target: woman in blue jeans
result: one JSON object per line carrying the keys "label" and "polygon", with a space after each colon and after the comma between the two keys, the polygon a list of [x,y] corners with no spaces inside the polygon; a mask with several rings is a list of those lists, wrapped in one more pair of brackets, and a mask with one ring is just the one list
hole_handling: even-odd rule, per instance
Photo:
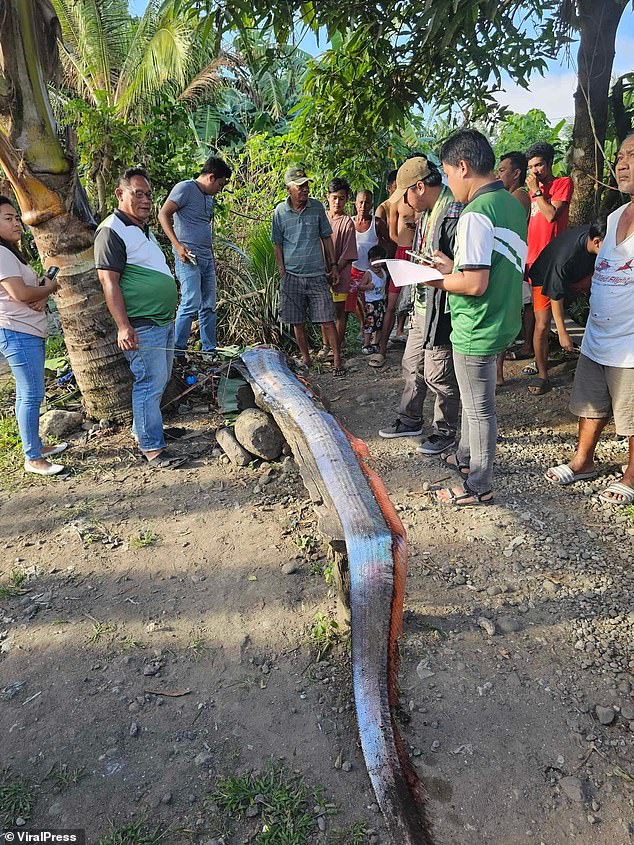
{"label": "woman in blue jeans", "polygon": [[56,475],[64,471],[64,465],[50,462],[47,458],[65,451],[67,443],[43,447],[39,434],[39,410],[45,394],[44,370],[45,340],[47,335],[46,300],[57,289],[55,280],[40,280],[27,263],[19,249],[22,232],[22,226],[17,212],[9,199],[0,195],[0,352],[8,361],[16,382],[15,412],[25,457],[24,471],[47,476]]}

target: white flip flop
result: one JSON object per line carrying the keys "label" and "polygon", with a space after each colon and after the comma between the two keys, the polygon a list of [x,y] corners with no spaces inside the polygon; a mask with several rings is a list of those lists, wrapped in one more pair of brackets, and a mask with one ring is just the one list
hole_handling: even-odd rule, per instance
{"label": "white flip flop", "polygon": [[[599,471],[595,469],[586,472],[576,473],[566,464],[562,464],[551,468],[546,472],[544,476],[549,483],[557,484],[561,486],[566,486],[582,480],[590,480],[596,478]],[[548,473],[551,473],[557,477],[553,478]]]}

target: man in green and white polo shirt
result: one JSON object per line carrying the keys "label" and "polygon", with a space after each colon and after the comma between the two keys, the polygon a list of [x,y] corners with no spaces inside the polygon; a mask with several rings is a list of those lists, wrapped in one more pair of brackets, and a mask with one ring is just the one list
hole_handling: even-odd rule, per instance
{"label": "man in green and white polo shirt", "polygon": [[152,210],[152,194],[147,173],[142,168],[130,168],[121,175],[116,191],[119,207],[99,225],[94,245],[95,263],[108,307],[118,329],[118,344],[128,362],[134,378],[132,392],[133,433],[143,454],[149,463],[160,468],[171,469],[184,463],[184,459],[171,453],[166,449],[160,403],[171,374],[174,343],[174,320],[177,304],[177,288],[162,251],[147,224]]}
{"label": "man in green and white polo shirt", "polygon": [[458,220],[454,262],[439,251],[434,254],[436,266],[445,277],[430,284],[447,291],[451,316],[454,365],[462,402],[461,440],[457,452],[446,456],[447,463],[457,469],[465,479],[462,487],[435,491],[437,500],[443,504],[466,505],[489,504],[493,502],[492,484],[497,432],[495,396],[496,380],[496,356],[510,345],[519,332],[521,325],[523,271],[527,252],[527,223],[523,208],[494,176],[495,155],[487,139],[476,130],[463,130],[450,137],[442,146],[440,157],[455,200],[466,204]]}

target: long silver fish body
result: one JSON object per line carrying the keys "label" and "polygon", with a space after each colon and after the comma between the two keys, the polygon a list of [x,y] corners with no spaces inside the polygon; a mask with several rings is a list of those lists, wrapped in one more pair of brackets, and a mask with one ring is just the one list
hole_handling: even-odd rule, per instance
{"label": "long silver fish body", "polygon": [[273,415],[302,464],[302,450],[309,450],[330,500],[327,504],[337,512],[345,536],[350,576],[351,633],[353,687],[359,735],[367,770],[378,802],[395,845],[432,845],[429,821],[425,809],[425,793],[402,743],[392,712],[396,702],[397,638],[401,631],[405,568],[404,541],[400,546],[401,579],[397,575],[396,538],[376,497],[389,501],[382,485],[371,482],[371,471],[362,466],[349,437],[334,417],[317,402],[313,394],[288,368],[284,356],[277,350],[257,346],[241,355],[258,404]]}

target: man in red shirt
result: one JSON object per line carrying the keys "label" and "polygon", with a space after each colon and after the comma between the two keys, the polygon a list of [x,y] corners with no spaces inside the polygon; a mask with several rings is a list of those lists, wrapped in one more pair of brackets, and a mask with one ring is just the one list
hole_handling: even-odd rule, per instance
{"label": "man in red shirt", "polygon": [[[534,144],[527,152],[528,172],[526,183],[531,199],[531,213],[528,226],[528,243],[527,272],[530,280],[530,268],[543,249],[562,232],[568,228],[568,210],[573,191],[573,184],[570,177],[554,177],[552,170],[555,151],[551,144],[545,143]],[[529,392],[539,395],[546,393],[550,388],[548,377],[548,336],[552,317],[550,299],[543,295],[541,286],[533,284],[533,304],[535,316],[535,325],[533,341],[538,376],[529,384]]]}

